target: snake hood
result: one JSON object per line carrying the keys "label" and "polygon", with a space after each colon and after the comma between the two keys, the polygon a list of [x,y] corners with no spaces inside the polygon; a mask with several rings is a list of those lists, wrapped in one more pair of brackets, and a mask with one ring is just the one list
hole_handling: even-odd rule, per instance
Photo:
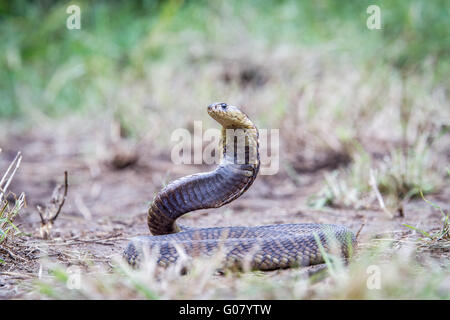
{"label": "snake hood", "polygon": [[209,115],[222,125],[222,134],[220,147],[221,151],[221,164],[224,165],[229,163],[237,165],[254,165],[256,170],[253,174],[258,174],[260,161],[259,156],[259,131],[247,115],[238,107],[221,102],[216,102],[209,105],[207,109]]}

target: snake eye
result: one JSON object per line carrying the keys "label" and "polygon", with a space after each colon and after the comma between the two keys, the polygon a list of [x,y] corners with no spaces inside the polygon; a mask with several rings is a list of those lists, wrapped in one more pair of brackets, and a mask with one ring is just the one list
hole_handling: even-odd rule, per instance
{"label": "snake eye", "polygon": [[227,104],[225,103],[223,103],[220,105],[223,110],[225,110],[227,108]]}

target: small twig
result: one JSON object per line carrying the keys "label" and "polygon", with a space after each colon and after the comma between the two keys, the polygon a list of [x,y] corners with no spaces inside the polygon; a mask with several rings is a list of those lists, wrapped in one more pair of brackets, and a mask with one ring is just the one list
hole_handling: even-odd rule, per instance
{"label": "small twig", "polygon": [[45,207],[45,209],[37,205],[37,210],[41,220],[41,226],[40,231],[42,238],[47,239],[50,235],[51,229],[53,225],[60,213],[65,202],[67,196],[68,190],[68,174],[66,170],[64,173],[64,192],[61,198],[61,190],[62,186],[60,184],[54,189],[50,205]]}
{"label": "small twig", "polygon": [[0,275],[5,276],[21,278],[34,278],[35,276],[34,274],[28,273],[20,273],[16,272],[2,271],[1,273],[0,271]]}
{"label": "small twig", "polygon": [[127,240],[130,238],[118,237],[106,237],[108,238],[104,238],[84,239],[72,239],[74,240],[68,239],[68,241],[67,241],[59,243],[48,243],[49,246],[68,246],[77,244],[81,244],[94,243],[106,245],[112,245],[116,243],[112,242],[108,242],[111,241],[123,240]]}
{"label": "small twig", "polygon": [[360,227],[356,234],[356,239],[358,239],[360,234],[362,230],[365,225],[365,222],[363,222]]}
{"label": "small twig", "polygon": [[38,204],[37,206],[37,210],[41,220],[41,224],[44,225],[46,224],[46,220],[43,216],[43,212],[41,207]]}
{"label": "small twig", "polygon": [[58,209],[55,215],[49,220],[53,222],[54,222],[58,216],[65,202],[67,196],[68,188],[68,174],[66,170],[64,173],[64,194],[62,200],[59,205]]}

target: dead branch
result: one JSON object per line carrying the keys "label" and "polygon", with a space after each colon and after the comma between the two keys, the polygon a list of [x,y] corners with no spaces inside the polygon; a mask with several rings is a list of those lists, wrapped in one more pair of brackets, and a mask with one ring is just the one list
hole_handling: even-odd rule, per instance
{"label": "dead branch", "polygon": [[[44,208],[37,206],[38,213],[40,217],[41,221],[40,233],[42,238],[47,239],[50,237],[50,233],[53,225],[60,213],[65,202],[67,196],[68,190],[68,174],[66,170],[64,173],[64,185],[60,185],[56,186],[52,194],[52,197],[49,205]],[[64,186],[64,190],[62,193],[61,191]]]}
{"label": "dead branch", "polygon": [[358,231],[357,230],[356,236],[355,236],[358,241],[360,234],[366,223],[366,221],[364,221],[361,225]]}

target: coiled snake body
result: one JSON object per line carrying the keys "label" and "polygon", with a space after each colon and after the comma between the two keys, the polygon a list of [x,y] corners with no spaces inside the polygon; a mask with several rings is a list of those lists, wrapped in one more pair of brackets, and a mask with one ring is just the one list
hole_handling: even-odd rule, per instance
{"label": "coiled snake body", "polygon": [[222,103],[214,103],[207,107],[209,115],[222,125],[221,158],[220,164],[214,171],[187,176],[170,183],[157,194],[148,211],[148,226],[153,236],[141,236],[133,238],[128,245],[124,253],[126,259],[132,266],[141,263],[145,252],[153,253],[159,265],[166,266],[177,261],[180,255],[180,248],[188,257],[210,256],[221,250],[225,258],[224,265],[228,267],[243,267],[246,262],[252,269],[267,270],[324,263],[322,252],[337,248],[344,257],[348,257],[356,241],[353,233],[344,226],[317,224],[285,224],[249,227],[234,227],[191,228],[179,227],[175,220],[184,214],[198,209],[217,208],[234,200],[244,193],[251,185],[257,176],[260,164],[259,153],[259,139],[258,130],[246,114],[236,107]]}

